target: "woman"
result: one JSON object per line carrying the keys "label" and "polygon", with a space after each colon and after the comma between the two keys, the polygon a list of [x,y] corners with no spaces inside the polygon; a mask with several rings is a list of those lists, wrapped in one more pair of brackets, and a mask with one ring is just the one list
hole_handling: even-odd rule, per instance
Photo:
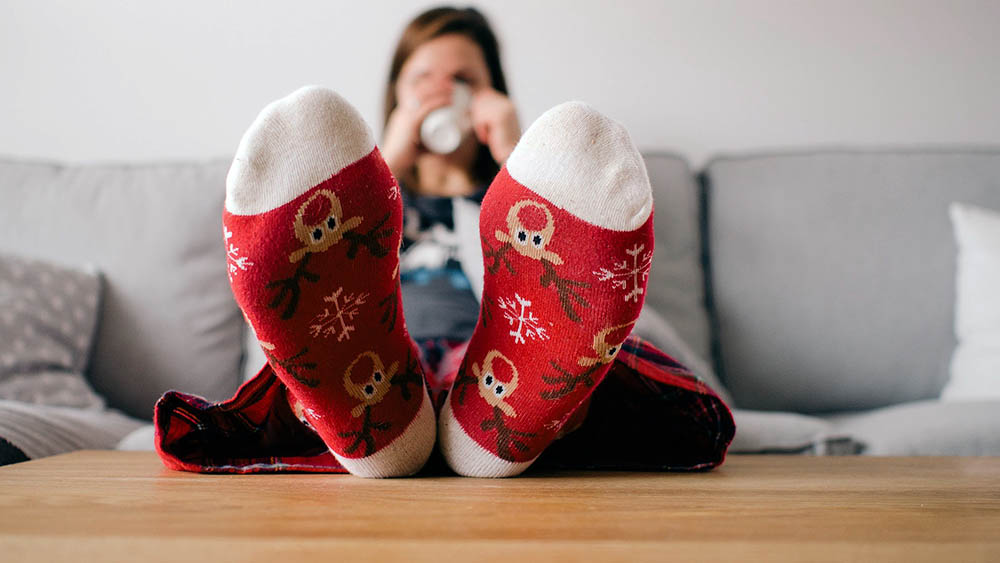
{"label": "woman", "polygon": [[[394,52],[387,86],[385,104],[385,137],[381,146],[383,156],[395,176],[416,194],[440,196],[465,196],[481,189],[491,181],[518,141],[521,132],[514,107],[509,98],[496,38],[482,14],[473,9],[436,8],[419,15],[405,29]],[[473,93],[469,110],[475,136],[468,136],[455,152],[444,155],[429,152],[420,145],[419,130],[422,121],[429,113],[450,103],[455,82],[467,84]]]}
{"label": "woman", "polygon": [[[411,336],[420,344],[429,373],[454,367],[454,361],[439,365],[444,357],[461,360],[460,347],[472,334],[480,310],[469,279],[481,276],[476,253],[463,264],[460,260],[462,242],[478,248],[479,240],[460,240],[455,233],[455,214],[460,212],[452,198],[461,198],[477,204],[522,135],[514,106],[509,98],[496,38],[484,16],[476,10],[441,7],[420,14],[404,30],[393,55],[386,91],[384,140],[381,145],[382,155],[402,187],[405,211],[401,263],[404,311]],[[420,141],[420,126],[432,111],[451,104],[456,83],[467,85],[472,94],[468,110],[473,130],[451,154],[429,152]]]}

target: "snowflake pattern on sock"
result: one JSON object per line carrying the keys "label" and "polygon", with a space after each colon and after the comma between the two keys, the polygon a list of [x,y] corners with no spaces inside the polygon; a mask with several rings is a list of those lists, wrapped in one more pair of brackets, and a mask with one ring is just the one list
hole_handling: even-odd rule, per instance
{"label": "snowflake pattern on sock", "polygon": [[550,337],[545,327],[541,325],[541,321],[529,309],[532,302],[515,293],[514,299],[500,297],[497,301],[497,305],[504,313],[504,317],[512,327],[516,325],[516,329],[509,331],[509,335],[513,337],[516,343],[526,343],[525,336],[533,340],[548,340]]}
{"label": "snowflake pattern on sock", "polygon": [[612,281],[612,287],[626,290],[624,300],[638,302],[643,294],[652,262],[653,252],[649,251],[643,252],[646,245],[637,243],[631,248],[624,251],[632,258],[630,266],[628,259],[613,263],[611,268],[602,267],[592,273],[598,277],[599,281]]}
{"label": "snowflake pattern on sock", "polygon": [[327,337],[335,334],[338,342],[350,338],[350,334],[355,331],[355,326],[350,324],[360,313],[360,306],[366,303],[369,293],[351,293],[344,295],[344,289],[342,285],[329,296],[324,297],[323,301],[330,304],[334,308],[325,307],[323,312],[314,317],[310,326],[310,334],[315,338],[320,336]]}
{"label": "snowflake pattern on sock", "polygon": [[227,251],[228,276],[231,283],[234,277],[241,271],[246,271],[255,264],[248,257],[240,255],[240,249],[235,246],[230,240],[234,234],[223,225],[224,239]]}

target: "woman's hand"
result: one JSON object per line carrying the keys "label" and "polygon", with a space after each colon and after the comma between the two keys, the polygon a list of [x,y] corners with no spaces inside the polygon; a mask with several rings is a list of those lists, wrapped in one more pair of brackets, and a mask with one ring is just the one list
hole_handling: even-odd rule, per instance
{"label": "woman's hand", "polygon": [[479,141],[488,146],[495,161],[500,165],[504,164],[520,137],[521,132],[514,105],[506,95],[488,87],[477,90],[473,95],[470,105],[470,114],[474,132]]}
{"label": "woman's hand", "polygon": [[397,180],[412,170],[421,149],[420,130],[421,123],[428,114],[438,108],[449,105],[452,99],[451,88],[431,93],[422,97],[415,96],[407,99],[400,99],[395,110],[391,113],[385,128],[384,139],[381,148],[382,156]]}

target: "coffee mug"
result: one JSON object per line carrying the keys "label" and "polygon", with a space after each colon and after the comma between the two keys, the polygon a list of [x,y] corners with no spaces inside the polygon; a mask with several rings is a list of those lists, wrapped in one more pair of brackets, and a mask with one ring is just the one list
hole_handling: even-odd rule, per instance
{"label": "coffee mug", "polygon": [[471,120],[468,113],[468,108],[471,101],[471,90],[468,85],[461,82],[455,82],[451,104],[437,109],[429,113],[422,123],[420,129],[421,141],[426,148],[432,152],[440,154],[449,154],[457,149],[466,135],[471,131]]}

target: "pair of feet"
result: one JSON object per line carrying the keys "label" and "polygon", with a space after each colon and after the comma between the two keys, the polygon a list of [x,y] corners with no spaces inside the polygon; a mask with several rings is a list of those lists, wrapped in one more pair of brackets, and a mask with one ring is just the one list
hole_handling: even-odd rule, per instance
{"label": "pair of feet", "polygon": [[372,133],[353,107],[331,90],[309,86],[267,106],[244,135],[227,178],[224,229],[232,288],[272,367],[294,396],[297,413],[319,434],[343,466],[353,474],[372,478],[414,474],[425,464],[436,442],[450,466],[461,475],[488,477],[513,476],[525,470],[552,441],[606,373],[640,311],[653,244],[651,191],[642,159],[624,128],[581,103],[566,103],[549,110],[528,129],[487,192],[479,218],[485,276],[479,320],[459,372],[437,417],[427,393],[416,347],[408,335],[401,305],[398,252],[401,239],[402,213],[400,189],[374,144]]}

